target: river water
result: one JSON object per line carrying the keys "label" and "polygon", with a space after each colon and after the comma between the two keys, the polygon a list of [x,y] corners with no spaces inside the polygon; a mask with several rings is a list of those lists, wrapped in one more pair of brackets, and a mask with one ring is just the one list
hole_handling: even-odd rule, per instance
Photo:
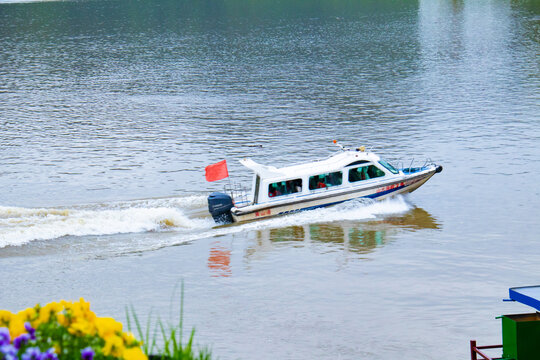
{"label": "river water", "polygon": [[[85,297],[99,315],[124,319],[124,307],[132,303],[143,320],[149,312],[171,320],[177,319],[178,287],[183,280],[185,291],[185,323],[196,328],[196,342],[211,349],[221,359],[467,359],[470,338],[485,344],[501,343],[499,314],[530,311],[523,305],[503,302],[509,287],[538,284],[540,272],[539,214],[540,130],[540,5],[537,1],[455,0],[396,1],[240,0],[192,1],[180,0],[28,2],[0,0],[0,308],[15,311],[37,303]],[[228,182],[205,183],[204,166],[227,158],[232,181],[249,184],[251,174],[236,161],[244,156],[276,167],[327,156],[334,151],[333,138],[346,145],[370,147],[395,164],[421,163],[428,157],[445,168],[412,195],[375,203],[348,202],[339,206],[241,225],[215,227],[206,210],[206,196]]]}

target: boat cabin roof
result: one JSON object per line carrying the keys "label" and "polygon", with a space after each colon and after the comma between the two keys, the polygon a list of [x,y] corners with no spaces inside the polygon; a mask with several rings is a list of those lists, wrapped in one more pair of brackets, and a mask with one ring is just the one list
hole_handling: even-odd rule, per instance
{"label": "boat cabin roof", "polygon": [[362,162],[377,162],[381,159],[374,153],[361,151],[359,148],[355,150],[348,150],[340,151],[323,160],[319,160],[307,163],[299,164],[280,168],[259,164],[249,158],[241,159],[240,163],[254,172],[264,180],[282,180],[300,178],[307,175],[315,175],[323,173],[328,173],[338,171],[347,166],[359,164]]}

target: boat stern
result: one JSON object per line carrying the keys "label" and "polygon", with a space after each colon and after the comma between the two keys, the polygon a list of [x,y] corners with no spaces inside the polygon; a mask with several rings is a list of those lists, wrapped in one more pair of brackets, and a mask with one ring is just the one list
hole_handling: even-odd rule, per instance
{"label": "boat stern", "polygon": [[221,224],[225,224],[232,223],[233,219],[231,211],[234,205],[231,196],[224,193],[218,192],[214,192],[209,195],[208,200],[208,207],[209,211],[213,218],[216,223]]}

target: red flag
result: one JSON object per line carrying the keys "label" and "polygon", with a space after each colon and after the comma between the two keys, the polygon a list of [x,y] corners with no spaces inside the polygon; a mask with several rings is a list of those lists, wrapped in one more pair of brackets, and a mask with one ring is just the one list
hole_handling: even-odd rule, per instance
{"label": "red flag", "polygon": [[224,160],[217,163],[210,165],[208,165],[205,169],[205,174],[206,180],[210,182],[220,180],[225,178],[229,176],[228,173],[227,167],[226,160]]}

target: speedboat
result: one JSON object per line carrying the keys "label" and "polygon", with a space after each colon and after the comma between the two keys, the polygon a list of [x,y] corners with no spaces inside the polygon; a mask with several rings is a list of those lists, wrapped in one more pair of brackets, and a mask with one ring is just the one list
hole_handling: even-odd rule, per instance
{"label": "speedboat", "polygon": [[248,158],[240,160],[240,163],[253,172],[252,190],[250,194],[231,191],[231,195],[220,192],[213,192],[208,198],[209,211],[216,222],[220,224],[249,221],[324,207],[359,198],[382,199],[400,194],[412,192],[422,185],[435,174],[442,171],[442,166],[427,161],[420,167],[397,168],[362,146],[354,149],[346,148],[334,141],[334,144],[340,148],[337,152],[325,159],[281,168],[259,164]]}

